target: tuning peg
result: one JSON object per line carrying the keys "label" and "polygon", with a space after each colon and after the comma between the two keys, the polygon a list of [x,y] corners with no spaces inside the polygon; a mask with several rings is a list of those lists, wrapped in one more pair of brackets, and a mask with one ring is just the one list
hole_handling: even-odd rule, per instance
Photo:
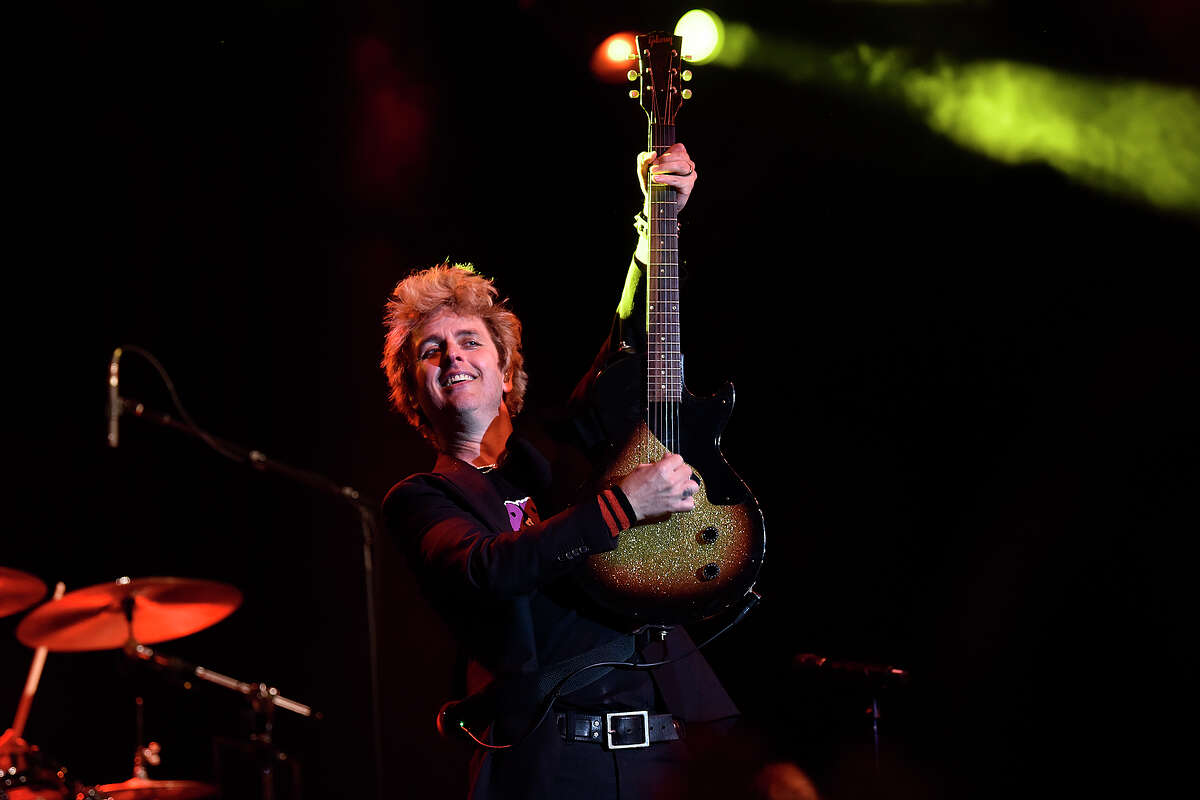
{"label": "tuning peg", "polygon": [[638,79],[639,75],[638,70],[630,69],[627,73],[627,77],[629,81],[633,81]]}
{"label": "tuning peg", "polygon": [[629,92],[629,98],[636,99],[640,96],[640,92],[636,89],[631,89]]}
{"label": "tuning peg", "polygon": [[691,98],[693,94],[692,90],[688,89],[684,89],[681,93],[682,97],[686,100]]}
{"label": "tuning peg", "polygon": [[691,80],[693,76],[692,70],[684,70],[681,74],[682,80],[686,82]]}

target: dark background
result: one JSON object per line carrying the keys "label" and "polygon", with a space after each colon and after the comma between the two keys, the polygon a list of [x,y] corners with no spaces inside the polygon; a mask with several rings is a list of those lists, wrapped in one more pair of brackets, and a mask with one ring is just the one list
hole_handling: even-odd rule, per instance
{"label": "dark background", "polygon": [[[446,695],[452,643],[418,598],[391,541],[378,542],[382,695],[372,704],[359,517],[346,503],[227,461],[188,437],[126,417],[117,451],[104,446],[105,373],[114,346],[137,343],[162,360],[195,420],[212,432],[380,499],[394,481],[431,463],[432,453],[388,406],[379,360],[382,301],[406,271],[447,258],[472,261],[496,280],[526,324],[531,414],[564,398],[605,333],[634,237],[629,221],[639,202],[631,161],[644,142],[644,119],[623,86],[597,82],[587,70],[593,47],[612,31],[671,26],[686,4],[503,2],[484,11],[452,3],[278,2],[61,6],[20,44],[37,49],[19,122],[34,146],[11,154],[14,169],[31,177],[22,199],[32,223],[13,235],[31,245],[11,266],[7,385],[16,407],[3,564],[76,589],[124,576],[171,575],[223,580],[243,590],[244,605],[224,622],[161,649],[246,681],[263,681],[325,713],[320,723],[280,713],[278,741],[302,763],[307,795],[370,796],[375,787],[371,708],[380,711],[387,796],[460,796],[467,752],[436,739],[431,717]],[[729,757],[796,761],[828,796],[948,797],[1155,789],[1189,756],[1190,541],[1197,531],[1198,393],[1194,221],[1089,190],[1044,165],[1005,166],[959,148],[883,98],[701,66],[678,130],[703,174],[684,217],[687,383],[698,394],[733,379],[740,397],[723,448],[765,509],[769,545],[762,608],[709,652],[753,731]],[[1014,58],[1086,75],[1194,86],[1196,13],[1181,2],[1108,1],[930,7],[764,2],[716,11],[782,36],[829,45],[916,45],[964,58]],[[253,721],[240,697],[213,686],[183,687],[106,652],[50,655],[26,736],[89,784],[130,776],[136,694],[146,698],[147,733],[164,745],[157,777],[211,780],[214,738],[244,739]],[[792,669],[802,652],[905,666],[913,682],[880,692],[882,770],[872,772],[868,690]],[[0,621],[0,717],[14,710],[31,654],[14,638],[19,615]],[[121,361],[122,392],[168,412],[172,403],[155,371],[130,352]]]}

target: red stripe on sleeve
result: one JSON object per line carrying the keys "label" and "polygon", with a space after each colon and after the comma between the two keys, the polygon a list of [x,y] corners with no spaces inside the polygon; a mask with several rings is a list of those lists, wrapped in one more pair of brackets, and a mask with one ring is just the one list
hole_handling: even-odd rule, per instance
{"label": "red stripe on sleeve", "polygon": [[621,503],[612,490],[605,490],[604,495],[616,517],[620,525],[621,530],[626,530],[632,527]]}
{"label": "red stripe on sleeve", "polygon": [[619,534],[621,529],[618,526],[610,511],[605,499],[602,495],[597,497],[597,501],[600,507],[603,518],[610,530],[611,536],[615,537]]}

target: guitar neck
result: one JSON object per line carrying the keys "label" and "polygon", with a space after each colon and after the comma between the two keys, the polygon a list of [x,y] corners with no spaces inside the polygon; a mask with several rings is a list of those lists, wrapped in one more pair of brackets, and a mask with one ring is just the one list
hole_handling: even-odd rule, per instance
{"label": "guitar neck", "polygon": [[[652,403],[680,403],[683,380],[680,340],[679,242],[675,187],[649,183],[649,255],[647,267],[647,311],[648,315],[647,374],[648,401]],[[658,155],[675,142],[675,126],[652,123],[650,127],[650,148]]]}
{"label": "guitar neck", "polygon": [[[669,452],[679,452],[682,434],[680,408],[682,403],[683,373],[680,343],[680,269],[676,193],[675,188],[648,181],[649,252],[646,272],[647,304],[647,376],[646,419],[648,428]],[[640,72],[640,90],[631,92],[631,96],[639,98],[649,124],[649,147],[658,155],[675,143],[675,116],[681,102],[690,96],[690,92],[681,88],[678,81],[690,78],[690,72],[681,69],[682,38],[668,32],[658,31],[637,36],[637,44]]]}

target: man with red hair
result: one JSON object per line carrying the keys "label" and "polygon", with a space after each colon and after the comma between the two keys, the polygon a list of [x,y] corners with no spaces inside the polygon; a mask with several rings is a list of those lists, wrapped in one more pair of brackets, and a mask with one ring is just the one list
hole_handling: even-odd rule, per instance
{"label": "man with red hair", "polygon": [[[439,450],[433,471],[411,476],[395,486],[384,501],[384,522],[408,555],[429,600],[449,624],[468,657],[464,686],[483,721],[463,724],[472,737],[493,747],[478,752],[472,764],[472,798],[587,798],[647,797],[681,777],[689,756],[684,725],[734,717],[739,713],[702,657],[696,655],[653,671],[586,667],[592,663],[629,661],[636,648],[643,662],[686,653],[693,645],[680,627],[652,643],[635,639],[627,625],[591,605],[571,583],[570,574],[588,556],[616,548],[621,533],[647,518],[691,511],[698,487],[689,468],[676,453],[638,467],[613,486],[547,517],[540,515],[535,499],[550,487],[550,465],[539,451],[512,431],[528,383],[521,351],[521,323],[501,302],[491,282],[466,268],[444,264],[412,274],[399,283],[387,305],[387,332],[383,362],[396,408]],[[655,156],[639,156],[639,176],[677,189],[677,209],[685,205],[696,178],[695,168],[681,143]],[[465,714],[441,721],[455,727]]]}

